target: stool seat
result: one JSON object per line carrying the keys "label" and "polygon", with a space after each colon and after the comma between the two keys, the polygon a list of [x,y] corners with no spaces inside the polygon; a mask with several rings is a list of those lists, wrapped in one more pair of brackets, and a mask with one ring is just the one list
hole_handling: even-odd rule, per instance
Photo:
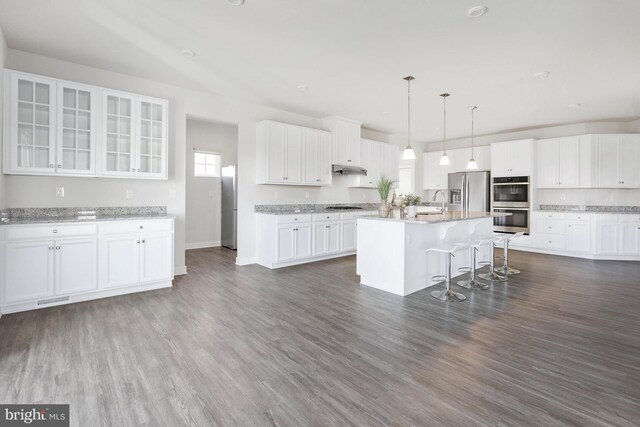
{"label": "stool seat", "polygon": [[443,301],[460,302],[466,300],[466,295],[452,291],[450,287],[451,279],[451,271],[452,257],[455,257],[454,252],[460,251],[471,247],[467,244],[462,244],[456,243],[451,246],[442,247],[428,248],[425,252],[433,252],[443,254],[446,256],[447,264],[446,271],[446,275],[442,276],[442,275],[433,276],[433,280],[440,281],[444,279],[447,287],[443,290],[432,291],[430,294],[433,298]]}
{"label": "stool seat", "polygon": [[504,234],[498,236],[504,245],[504,254],[503,258],[504,262],[503,266],[498,268],[494,269],[495,272],[500,274],[504,276],[505,278],[510,275],[520,274],[520,271],[509,267],[508,263],[509,255],[509,245],[512,240],[519,237],[523,236],[524,232],[518,232],[514,234]]}

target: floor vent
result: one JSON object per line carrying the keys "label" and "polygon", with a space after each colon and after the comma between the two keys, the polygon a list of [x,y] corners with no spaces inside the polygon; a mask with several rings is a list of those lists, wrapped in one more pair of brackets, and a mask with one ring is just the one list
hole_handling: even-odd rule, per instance
{"label": "floor vent", "polygon": [[54,303],[58,302],[67,301],[69,300],[69,296],[64,296],[66,297],[61,297],[44,300],[41,300],[37,301],[37,305],[42,305]]}

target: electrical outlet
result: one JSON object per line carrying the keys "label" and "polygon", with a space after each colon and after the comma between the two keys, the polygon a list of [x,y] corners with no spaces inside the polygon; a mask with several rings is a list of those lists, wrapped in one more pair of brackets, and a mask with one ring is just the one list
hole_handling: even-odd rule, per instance
{"label": "electrical outlet", "polygon": [[274,198],[277,200],[279,197],[279,193],[280,192],[276,191],[274,193]]}
{"label": "electrical outlet", "polygon": [[134,193],[132,189],[127,189],[126,192],[126,199],[133,199],[134,197]]}
{"label": "electrical outlet", "polygon": [[176,189],[172,189],[169,191],[169,195],[170,199],[175,199],[177,195],[177,193]]}
{"label": "electrical outlet", "polygon": [[305,198],[308,199],[309,197],[309,192],[305,192]]}
{"label": "electrical outlet", "polygon": [[366,193],[363,192],[362,195],[362,199],[366,199]]}
{"label": "electrical outlet", "polygon": [[56,197],[64,198],[63,197],[65,196],[64,187],[56,187],[55,191]]}

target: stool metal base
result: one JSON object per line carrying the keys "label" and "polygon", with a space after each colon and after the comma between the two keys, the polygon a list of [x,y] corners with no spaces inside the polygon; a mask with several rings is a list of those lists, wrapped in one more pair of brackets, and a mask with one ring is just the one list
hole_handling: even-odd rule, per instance
{"label": "stool metal base", "polygon": [[443,301],[461,302],[466,300],[466,296],[460,293],[457,293],[447,289],[444,290],[431,292],[431,296],[436,299]]}
{"label": "stool metal base", "polygon": [[510,275],[519,274],[520,272],[519,270],[513,269],[509,267],[503,267],[494,268],[494,270],[495,272],[503,275]]}
{"label": "stool metal base", "polygon": [[477,275],[479,278],[484,280],[491,281],[497,280],[500,281],[507,281],[507,278],[498,274],[495,272],[491,272],[487,273],[481,273]]}
{"label": "stool metal base", "polygon": [[458,281],[457,284],[459,286],[466,289],[472,289],[485,290],[489,288],[489,285],[479,282],[474,278],[474,279],[467,280],[463,281]]}

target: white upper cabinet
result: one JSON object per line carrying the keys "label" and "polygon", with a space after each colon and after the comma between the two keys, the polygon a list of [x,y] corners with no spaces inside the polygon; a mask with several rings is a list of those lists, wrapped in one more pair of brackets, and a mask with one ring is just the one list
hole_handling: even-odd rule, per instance
{"label": "white upper cabinet", "polygon": [[349,119],[334,116],[323,120],[328,129],[331,130],[333,137],[333,163],[343,165],[362,166],[361,151],[361,123]]}
{"label": "white upper cabinet", "polygon": [[391,144],[383,143],[385,144],[381,144],[380,157],[380,175],[384,174],[388,178],[395,182],[394,187],[397,187],[397,183],[399,179],[400,151],[398,146]]}
{"label": "white upper cabinet", "polygon": [[448,186],[448,173],[452,170],[451,165],[445,166],[439,165],[440,158],[443,153],[439,152],[425,152],[423,155],[423,189],[428,190],[446,189]]}
{"label": "white upper cabinet", "polygon": [[360,145],[361,161],[361,166],[367,170],[367,175],[354,175],[349,186],[368,188],[375,188],[377,182],[382,175],[392,180],[397,182],[399,178],[399,149],[396,145],[387,143],[380,142],[363,138]]}
{"label": "white upper cabinet", "polygon": [[[448,174],[455,172],[465,172],[467,164],[471,157],[471,147],[466,148],[447,150],[451,164],[447,166],[442,166],[439,164],[442,153],[441,151],[431,152],[427,152],[423,154],[423,189],[430,190],[446,189],[448,186]],[[478,165],[478,170],[483,171],[490,170],[491,166],[491,151],[489,146],[482,146],[478,147],[474,147],[473,156]]]}
{"label": "white upper cabinet", "polygon": [[588,139],[578,136],[556,138],[537,141],[537,172],[538,188],[570,188],[585,187],[589,185],[590,157],[590,149]]}
{"label": "white upper cabinet", "polygon": [[531,176],[533,169],[533,139],[525,139],[527,140],[510,141],[491,144],[491,172],[493,176]]}
{"label": "white upper cabinet", "polygon": [[137,122],[136,127],[138,130],[136,138],[136,175],[148,178],[167,178],[167,123],[168,105],[167,101],[145,97],[138,97],[136,99],[136,118]]}
{"label": "white upper cabinet", "polygon": [[257,124],[257,184],[275,184],[321,186],[331,185],[331,136],[329,132],[266,120]]}
{"label": "white upper cabinet", "polygon": [[102,125],[103,138],[106,143],[102,146],[102,175],[110,176],[166,179],[168,175],[167,170],[167,113],[168,105],[166,101],[133,95],[126,93],[105,90],[103,94]]}
{"label": "white upper cabinet", "polygon": [[598,187],[603,188],[636,188],[640,187],[640,169],[637,164],[640,160],[640,135],[636,134],[614,134],[610,135],[593,135],[593,142],[597,148],[597,177]]}
{"label": "white upper cabinet", "polygon": [[56,172],[75,175],[95,175],[96,168],[97,114],[96,110],[97,104],[97,90],[92,87],[66,82],[59,82],[57,86],[57,155]]}
{"label": "white upper cabinet", "polygon": [[134,120],[135,98],[131,95],[113,91],[103,91],[102,130],[105,143],[102,148],[102,171],[103,175],[124,176],[135,176],[135,124]]}
{"label": "white upper cabinet", "polygon": [[304,165],[303,164],[304,178],[304,185],[331,185],[332,180],[331,169],[331,134],[327,132],[312,129],[302,128],[303,153]]}
{"label": "white upper cabinet", "polygon": [[168,122],[167,117],[168,101],[104,89],[97,87],[6,70],[5,93],[4,151],[5,155],[4,172],[10,174],[124,177],[167,179],[167,168]]}

